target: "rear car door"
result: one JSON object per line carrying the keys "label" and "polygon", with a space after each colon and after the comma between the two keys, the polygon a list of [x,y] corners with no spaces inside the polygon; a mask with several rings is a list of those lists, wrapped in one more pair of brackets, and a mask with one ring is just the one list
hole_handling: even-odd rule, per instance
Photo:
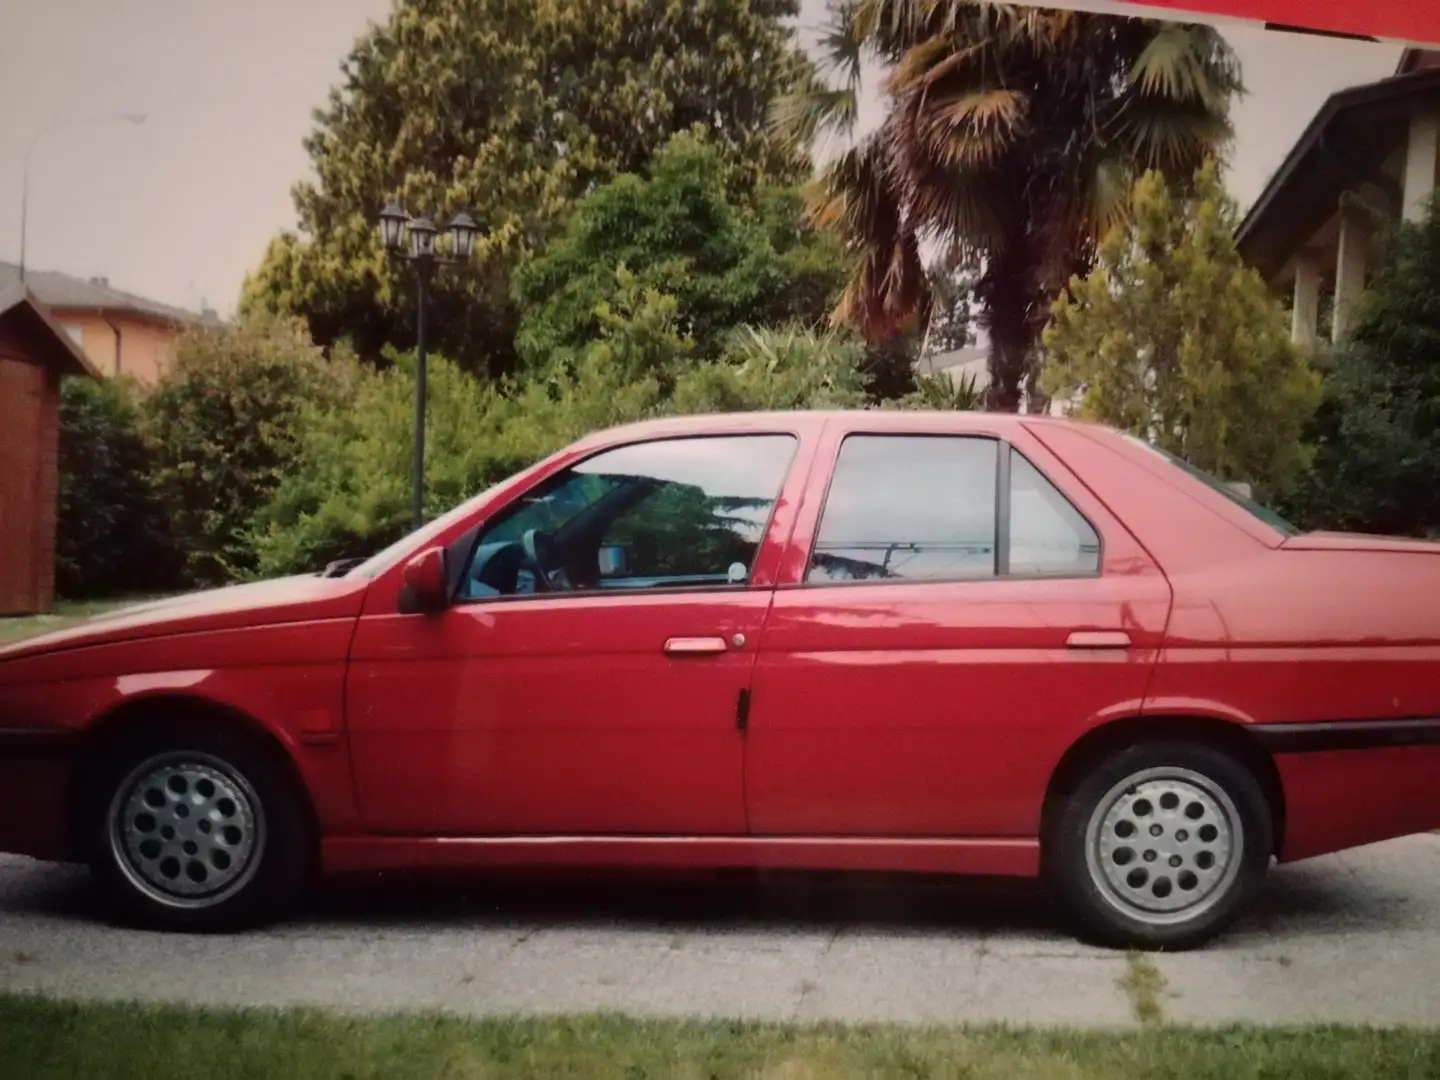
{"label": "rear car door", "polygon": [[408,834],[744,834],[742,742],[736,718],[771,595],[778,543],[765,539],[801,441],[791,432],[666,438],[611,447],[540,481],[481,526],[466,548],[456,601],[440,614],[367,613],[358,624],[348,681],[348,709],[355,775],[365,825],[373,831]]}
{"label": "rear car door", "polygon": [[942,420],[932,432],[910,421],[897,430],[879,417],[831,422],[771,609],[756,669],[746,756],[747,801],[752,832],[764,835],[1034,837],[1049,776],[1065,750],[1091,725],[1110,716],[1139,712],[1168,618],[1171,590],[1155,562],[1058,459],[1014,422],[990,431],[978,416],[968,432]]}

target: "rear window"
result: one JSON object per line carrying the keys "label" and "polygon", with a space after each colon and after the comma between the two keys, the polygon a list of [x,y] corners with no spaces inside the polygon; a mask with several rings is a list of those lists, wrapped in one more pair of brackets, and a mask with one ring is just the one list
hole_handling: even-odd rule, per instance
{"label": "rear window", "polygon": [[1273,510],[1244,495],[1232,486],[1174,455],[1130,434],[1124,434],[1124,438],[1132,444],[1143,448],[1152,454],[1156,455],[1223,496],[1269,526],[1286,535],[1295,536],[1301,531]]}

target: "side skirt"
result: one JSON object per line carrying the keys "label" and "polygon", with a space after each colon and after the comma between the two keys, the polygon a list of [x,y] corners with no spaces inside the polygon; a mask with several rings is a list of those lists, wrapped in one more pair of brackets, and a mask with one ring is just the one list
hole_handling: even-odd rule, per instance
{"label": "side skirt", "polygon": [[945,839],[794,837],[695,837],[571,836],[402,837],[342,836],[322,840],[322,869],[331,874],[407,869],[454,870],[567,866],[686,869],[744,868],[905,872],[1033,878],[1039,875],[1040,845],[1035,838]]}

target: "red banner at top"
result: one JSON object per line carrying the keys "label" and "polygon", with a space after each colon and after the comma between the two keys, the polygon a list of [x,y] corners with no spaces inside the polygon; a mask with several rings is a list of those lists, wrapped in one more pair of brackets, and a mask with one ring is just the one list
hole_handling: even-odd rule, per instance
{"label": "red banner at top", "polygon": [[[1440,0],[1142,0],[1124,5],[1163,17],[1183,20],[1187,15],[1238,19],[1335,34],[1369,37],[1417,45],[1440,45]],[[1088,5],[1082,1],[1069,5],[1061,0],[1055,6],[1084,8]]]}

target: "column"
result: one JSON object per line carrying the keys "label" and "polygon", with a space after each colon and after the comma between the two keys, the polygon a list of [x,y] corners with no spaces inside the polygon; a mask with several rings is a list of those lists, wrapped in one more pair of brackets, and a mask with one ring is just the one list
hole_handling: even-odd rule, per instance
{"label": "column", "polygon": [[1321,279],[1319,267],[1313,257],[1302,253],[1296,257],[1294,289],[1292,309],[1292,341],[1307,346],[1313,346],[1317,338],[1317,333]]}
{"label": "column", "polygon": [[1339,239],[1336,268],[1332,333],[1332,341],[1339,342],[1347,329],[1355,305],[1364,289],[1365,283],[1368,224],[1363,213],[1351,207],[1341,206],[1339,222]]}
{"label": "column", "polygon": [[1405,220],[1413,222],[1422,219],[1435,185],[1437,161],[1437,154],[1440,150],[1440,116],[1433,112],[1417,112],[1411,116],[1410,120],[1403,180],[1403,213]]}

